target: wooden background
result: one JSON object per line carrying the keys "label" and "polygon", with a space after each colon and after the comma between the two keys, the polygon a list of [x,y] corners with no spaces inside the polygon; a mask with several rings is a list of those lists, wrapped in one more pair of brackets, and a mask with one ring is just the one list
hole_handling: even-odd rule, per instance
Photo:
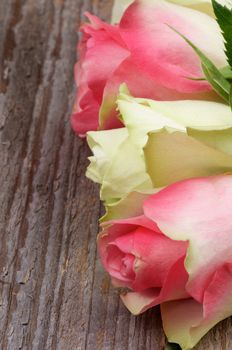
{"label": "wooden background", "polygon": [[[113,1],[63,0],[0,0],[0,350],[9,350],[56,350],[163,350],[165,343],[158,308],[138,317],[131,316],[120,302],[116,291],[111,288],[108,278],[101,267],[96,251],[97,221],[101,211],[98,195],[98,188],[84,177],[89,152],[85,143],[73,134],[69,124],[75,89],[73,79],[73,66],[75,62],[77,37],[76,30],[84,17],[83,12],[87,9],[92,11],[104,19],[109,19]],[[198,346],[196,350],[232,350],[232,331],[231,320],[226,320],[216,327]]]}

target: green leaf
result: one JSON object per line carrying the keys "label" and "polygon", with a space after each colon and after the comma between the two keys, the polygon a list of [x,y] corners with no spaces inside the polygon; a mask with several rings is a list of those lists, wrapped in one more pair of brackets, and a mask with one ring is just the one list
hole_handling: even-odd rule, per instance
{"label": "green leaf", "polygon": [[211,85],[216,92],[228,103],[229,103],[230,84],[223,75],[220,71],[208,57],[196,46],[187,38],[173,27],[169,26],[169,27],[173,30],[185,40],[193,49],[200,59],[202,64],[203,71],[205,75],[207,80]]}
{"label": "green leaf", "polygon": [[[219,69],[220,72],[226,80],[232,80],[232,68],[230,66],[226,66],[224,67]],[[197,81],[205,81],[207,80],[206,77],[198,77],[200,78],[188,77],[189,76],[185,77],[190,80]]]}
{"label": "green leaf", "polygon": [[[229,94],[230,84],[226,81],[228,84],[225,85],[223,80],[219,77],[215,77],[212,73],[212,71],[210,71],[206,65],[202,64],[202,68],[207,81],[208,81],[213,88],[225,101],[229,102]],[[226,90],[225,88],[226,86]]]}
{"label": "green leaf", "polygon": [[223,78],[226,78],[228,80],[232,80],[232,68],[230,66],[226,66],[220,69],[221,74],[225,77]]}
{"label": "green leaf", "polygon": [[232,111],[232,84],[231,84],[229,98],[229,104]]}
{"label": "green leaf", "polygon": [[229,62],[230,67],[232,67],[232,9],[227,8],[227,7],[222,5],[216,1],[212,0],[212,3],[215,15],[218,23],[222,31],[223,36],[225,41],[225,52],[227,56],[228,64]]}

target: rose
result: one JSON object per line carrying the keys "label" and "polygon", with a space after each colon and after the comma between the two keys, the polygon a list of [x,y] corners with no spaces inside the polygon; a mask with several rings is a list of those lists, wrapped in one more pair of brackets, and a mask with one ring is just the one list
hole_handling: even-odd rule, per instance
{"label": "rose", "polygon": [[[75,71],[78,92],[72,117],[73,128],[82,136],[89,130],[95,130],[99,127],[105,129],[112,128],[120,126],[115,106],[115,102],[119,85],[125,81],[134,96],[144,97],[159,100],[172,100],[200,98],[206,98],[206,93],[212,89],[207,82],[188,79],[190,77],[198,78],[202,76],[201,64],[197,56],[190,46],[176,33],[167,25],[170,25],[192,40],[219,68],[227,64],[223,48],[223,40],[218,26],[215,19],[201,12],[161,0],[138,0],[128,7],[121,20],[119,25],[110,25],[91,15],[87,15],[91,23],[82,26],[83,38],[79,46],[80,59],[76,66]],[[100,120],[98,119],[100,106]]]}
{"label": "rose", "polygon": [[87,176],[94,181],[101,184],[101,199],[112,207],[121,199],[126,197],[131,192],[149,192],[177,181],[194,177],[213,175],[232,171],[232,114],[230,108],[223,104],[204,101],[174,101],[168,102],[134,98],[127,94],[123,86],[117,101],[121,120],[125,124],[125,128],[105,131],[89,132],[87,139],[94,155],[90,159],[90,165],[87,171]]}
{"label": "rose", "polygon": [[101,111],[101,126],[105,128],[118,126],[115,116],[115,96],[119,83],[126,81],[134,95],[161,99],[175,99],[184,98],[183,93],[190,93],[206,91],[210,88],[205,82],[193,81],[185,78],[191,76],[198,77],[202,75],[199,61],[195,54],[182,39],[166,25],[170,24],[194,41],[197,46],[206,52],[209,57],[219,66],[226,64],[222,40],[216,21],[201,13],[160,0],[146,1],[141,0],[131,5],[123,17],[119,26],[110,26],[91,16],[92,25],[83,26],[84,38],[80,46],[81,58],[76,70],[77,82],[79,92],[72,118],[74,128],[81,134],[98,127],[98,112],[104,95],[104,101]]}
{"label": "rose", "polygon": [[161,304],[161,312],[165,331],[170,341],[180,344],[183,350],[191,349],[210,328],[223,319],[232,314],[232,225],[231,217],[232,205],[232,175],[203,178],[197,178],[183,181],[169,186],[148,198],[143,205],[143,215],[139,217],[109,222],[103,226],[103,230],[98,239],[99,252],[104,267],[110,275],[115,286],[131,290],[122,295],[122,300],[132,313],[138,314],[157,304]]}

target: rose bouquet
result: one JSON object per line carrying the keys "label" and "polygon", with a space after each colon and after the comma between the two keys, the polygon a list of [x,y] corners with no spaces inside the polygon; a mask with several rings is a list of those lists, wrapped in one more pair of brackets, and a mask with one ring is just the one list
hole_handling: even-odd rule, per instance
{"label": "rose bouquet", "polygon": [[124,1],[120,0],[114,4],[112,24],[108,24],[87,12],[88,22],[81,27],[82,39],[78,47],[79,59],[75,69],[77,95],[71,120],[73,128],[82,137],[86,135],[92,154],[86,176],[100,185],[100,197],[105,206],[105,215],[100,219],[101,231],[98,237],[98,248],[103,266],[111,277],[113,285],[120,290],[122,301],[134,315],[160,304],[164,330],[169,341],[180,345],[183,350],[192,349],[210,328],[232,314],[232,113],[232,11],[230,1],[190,0],[148,0]]}

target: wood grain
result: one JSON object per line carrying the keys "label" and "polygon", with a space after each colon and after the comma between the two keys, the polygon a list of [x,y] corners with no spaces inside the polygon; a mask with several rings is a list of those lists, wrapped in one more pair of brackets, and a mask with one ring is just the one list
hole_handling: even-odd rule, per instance
{"label": "wood grain", "polygon": [[[90,10],[104,19],[109,19],[112,1],[64,0],[0,0],[0,170],[0,349],[5,350],[56,350],[155,350],[163,349],[165,344],[158,307],[139,317],[132,317],[120,302],[117,292],[113,290],[100,264],[96,251],[97,222],[101,209],[98,197],[98,188],[84,177],[87,164],[88,149],[84,141],[75,136],[69,125],[69,117],[72,107],[75,91],[73,76],[73,67],[75,62],[77,37],[76,30],[83,19],[85,10]],[[231,320],[226,320],[207,336],[196,349],[201,350],[228,350],[232,348],[232,334]]]}

